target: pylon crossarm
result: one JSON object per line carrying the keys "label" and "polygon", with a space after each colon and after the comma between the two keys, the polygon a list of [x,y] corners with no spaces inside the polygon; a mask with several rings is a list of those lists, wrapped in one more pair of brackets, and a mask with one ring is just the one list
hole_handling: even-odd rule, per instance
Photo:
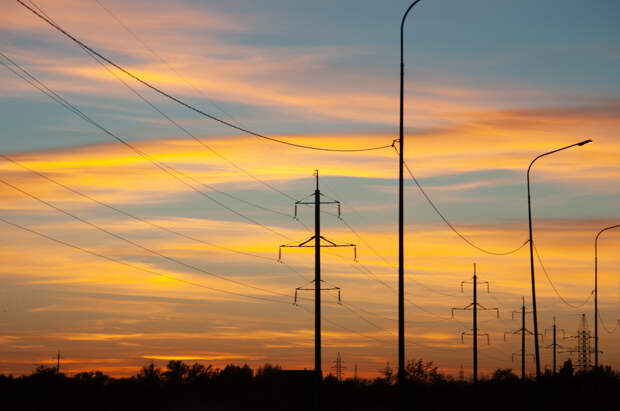
{"label": "pylon crossarm", "polygon": [[[304,241],[298,245],[298,247],[302,247],[309,243],[310,241],[315,240],[315,237],[317,236],[311,236],[310,238],[305,241]],[[311,246],[314,247],[314,245]]]}
{"label": "pylon crossarm", "polygon": [[328,243],[332,246],[337,246],[337,244],[330,240],[329,240],[323,236],[320,236],[320,240],[321,239]]}
{"label": "pylon crossarm", "polygon": [[315,194],[316,193],[312,193],[308,195],[300,200],[296,201],[295,204],[314,204],[314,202],[303,202],[307,199],[314,196]]}

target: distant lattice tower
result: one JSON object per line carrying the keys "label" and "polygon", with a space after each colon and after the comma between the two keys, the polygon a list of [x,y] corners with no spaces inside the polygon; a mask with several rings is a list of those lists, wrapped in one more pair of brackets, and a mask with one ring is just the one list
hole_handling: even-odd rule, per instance
{"label": "distant lattice tower", "polygon": [[586,319],[586,315],[582,313],[582,317],[578,331],[577,338],[577,368],[582,371],[588,371],[591,367],[591,355],[592,351],[590,345],[591,333]]}
{"label": "distant lattice tower", "polygon": [[334,363],[334,366],[330,367],[336,370],[336,377],[340,382],[342,379],[343,373],[343,369],[347,368],[343,366],[343,361],[342,361],[340,352],[338,352],[336,360],[332,363]]}

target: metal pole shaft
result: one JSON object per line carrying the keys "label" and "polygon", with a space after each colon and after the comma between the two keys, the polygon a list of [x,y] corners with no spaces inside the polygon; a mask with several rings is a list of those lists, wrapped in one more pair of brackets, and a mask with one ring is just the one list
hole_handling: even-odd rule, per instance
{"label": "metal pole shaft", "polygon": [[403,181],[404,155],[404,59],[403,36],[403,26],[401,23],[401,45],[400,49],[401,53],[400,70],[400,111],[399,134],[399,245],[398,298],[398,381],[400,388],[400,395],[401,409],[405,409],[405,396],[404,392],[405,368],[405,352],[404,287],[404,185]]}
{"label": "metal pole shaft", "polygon": [[525,306],[523,302],[522,309],[522,315],[521,342],[522,347],[521,348],[521,368],[522,380],[525,381]]}
{"label": "metal pole shaft", "polygon": [[598,266],[597,257],[597,250],[598,234],[595,240],[595,271],[594,286],[595,284],[594,293],[594,299],[595,311],[594,315],[595,319],[594,321],[595,335],[595,370],[598,370],[598,301],[597,270]]}
{"label": "metal pole shaft", "polygon": [[[474,385],[476,385],[478,380],[478,350],[477,339],[478,335],[477,322],[477,276],[474,272],[473,280],[473,379]],[[474,271],[475,273],[475,263],[474,265]]]}
{"label": "metal pole shaft", "polygon": [[556,374],[556,347],[557,349],[556,340],[556,327],[555,318],[554,316],[553,333],[553,374]]}
{"label": "metal pole shaft", "polygon": [[537,306],[536,308],[535,278],[535,275],[533,253],[532,224],[531,202],[529,169],[528,167],[527,178],[528,208],[529,238],[530,257],[531,275],[532,297],[532,307],[534,331],[536,374],[536,381],[540,382],[541,373],[540,366],[539,346],[538,335]]}
{"label": "metal pole shaft", "polygon": [[315,385],[315,409],[320,410],[320,387],[322,379],[321,360],[321,279],[320,230],[320,198],[318,170],[317,169],[315,199]]}

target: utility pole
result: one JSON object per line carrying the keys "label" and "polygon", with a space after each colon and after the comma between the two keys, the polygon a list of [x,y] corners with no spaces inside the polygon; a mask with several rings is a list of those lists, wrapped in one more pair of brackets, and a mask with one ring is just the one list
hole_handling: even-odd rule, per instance
{"label": "utility pole", "polygon": [[[526,377],[525,368],[525,360],[526,356],[525,349],[525,334],[533,335],[533,332],[527,329],[525,325],[525,315],[534,313],[531,311],[526,311],[524,297],[522,299],[523,303],[520,311],[512,311],[512,318],[514,321],[514,315],[521,313],[521,328],[513,331],[504,332],[504,341],[506,341],[506,335],[511,334],[521,334],[521,352],[519,355],[521,358],[521,378],[524,382]],[[514,353],[513,358],[514,360]]]}
{"label": "utility pole", "polygon": [[57,360],[56,373],[58,376],[60,369],[60,352],[58,349],[57,356]]}
{"label": "utility pole", "polygon": [[[341,358],[340,352],[338,352],[336,360],[333,362],[334,364],[331,368],[335,369],[336,371],[336,377],[338,381],[342,381],[343,369],[347,368],[343,366],[343,362]],[[356,377],[355,377],[357,380],[357,369],[356,372]]]}
{"label": "utility pole", "polygon": [[564,329],[558,329],[556,323],[556,318],[554,315],[553,320],[553,325],[551,330],[545,328],[545,336],[548,331],[552,331],[553,338],[553,342],[549,345],[544,348],[553,348],[553,374],[555,375],[557,372],[557,349],[560,348],[565,349],[561,345],[557,344],[557,331],[561,331],[564,337]]}
{"label": "utility pole", "polygon": [[357,381],[358,379],[358,368],[357,363],[355,363],[354,368],[354,380]]}
{"label": "utility pole", "polygon": [[[315,363],[314,368],[315,378],[314,401],[314,410],[320,410],[320,387],[322,379],[321,336],[321,291],[328,290],[338,290],[338,301],[340,304],[340,288],[333,286],[325,288],[321,285],[326,282],[321,279],[321,248],[326,247],[353,247],[355,259],[357,254],[355,244],[337,244],[327,239],[321,235],[320,224],[320,208],[322,204],[336,204],[338,207],[338,217],[340,217],[340,202],[336,200],[322,201],[321,198],[326,196],[320,192],[319,185],[319,171],[315,169],[316,185],[314,193],[299,201],[295,201],[295,217],[297,217],[297,211],[298,205],[314,205],[315,223],[315,235],[301,243],[294,245],[289,244],[281,245],[279,249],[279,256],[278,261],[281,261],[282,253],[282,248],[314,248],[315,254],[315,279],[308,284],[315,283],[313,288],[296,287],[295,292],[295,297],[294,304],[297,304],[297,292],[307,290],[314,291],[315,299]],[[314,195],[314,201],[303,201]],[[326,244],[320,243],[322,239]]]}
{"label": "utility pole", "polygon": [[473,302],[465,307],[461,308],[452,308],[452,319],[454,316],[454,310],[473,310],[473,328],[471,332],[461,332],[461,341],[464,342],[464,335],[473,335],[473,379],[474,387],[477,386],[478,378],[478,336],[482,335],[487,337],[487,343],[490,343],[488,333],[480,334],[479,335],[477,323],[477,313],[478,309],[485,310],[495,310],[497,313],[497,318],[499,318],[499,308],[487,308],[477,302],[477,288],[478,284],[485,284],[487,288],[487,292],[489,292],[489,285],[488,281],[478,282],[478,278],[476,274],[476,265],[474,262],[474,269],[473,282],[461,281],[461,292],[463,292],[463,284],[473,284]]}

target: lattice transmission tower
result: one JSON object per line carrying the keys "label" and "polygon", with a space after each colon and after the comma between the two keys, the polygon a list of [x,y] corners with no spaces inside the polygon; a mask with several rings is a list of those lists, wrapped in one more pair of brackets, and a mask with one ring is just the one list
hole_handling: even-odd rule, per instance
{"label": "lattice transmission tower", "polygon": [[[338,352],[336,360],[332,363],[335,364],[330,368],[335,369],[336,375],[336,377],[338,381],[342,381],[343,373],[343,371],[346,367],[343,365],[344,363],[341,358],[341,356],[340,352]],[[357,372],[356,374],[356,379],[357,377]]]}

